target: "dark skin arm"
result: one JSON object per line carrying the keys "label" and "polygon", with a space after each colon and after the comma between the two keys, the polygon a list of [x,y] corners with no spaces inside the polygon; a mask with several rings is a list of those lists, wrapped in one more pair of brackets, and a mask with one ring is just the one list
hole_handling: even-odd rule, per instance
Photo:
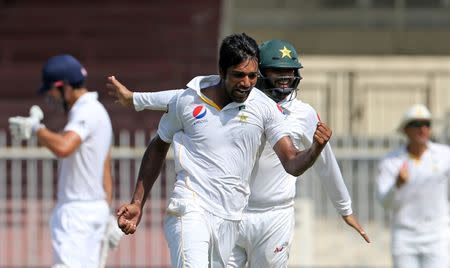
{"label": "dark skin arm", "polygon": [[288,136],[284,137],[277,142],[273,148],[280,160],[286,172],[294,176],[299,176],[305,172],[308,168],[312,166],[319,155],[329,140],[332,134],[331,129],[327,127],[323,122],[318,122],[316,130],[314,134],[313,143],[310,148],[300,151],[293,145],[292,141]]}
{"label": "dark skin arm", "polygon": [[170,145],[162,140],[157,135],[151,142],[147,148],[142,159],[134,193],[130,204],[122,205],[117,212],[119,228],[126,234],[133,234],[136,230],[136,228],[139,223],[142,216],[142,210],[152,187],[154,184],[160,173],[161,168],[165,160]]}

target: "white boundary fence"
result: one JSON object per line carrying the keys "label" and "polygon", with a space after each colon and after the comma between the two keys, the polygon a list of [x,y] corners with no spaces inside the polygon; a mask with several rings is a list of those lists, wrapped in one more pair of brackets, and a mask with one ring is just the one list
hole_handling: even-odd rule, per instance
{"label": "white boundary fence", "polygon": [[[0,131],[0,267],[35,267],[50,266],[51,259],[50,237],[48,227],[48,220],[54,204],[56,180],[57,161],[48,150],[36,146],[36,141],[32,140],[27,145],[15,144],[6,148],[6,133]],[[352,197],[354,210],[364,225],[377,224],[386,230],[387,216],[376,200],[374,178],[377,161],[381,156],[401,143],[400,138],[369,138],[333,137],[333,148],[343,173],[345,181]],[[163,236],[162,225],[167,198],[171,192],[174,178],[173,163],[169,155],[162,173],[155,185],[145,208],[144,216],[136,234],[127,237],[121,241],[119,248],[111,252],[108,262],[109,267],[168,267],[169,262],[167,246]],[[122,132],[119,136],[118,145],[113,150],[113,175],[115,179],[114,209],[130,199],[141,160],[148,138],[142,130],[134,133]],[[310,214],[299,211],[297,217],[304,219],[310,215],[316,223],[330,220],[337,225],[341,224],[337,219],[337,214],[323,191],[319,182],[310,174],[306,174],[297,187],[299,200],[308,200]],[[296,223],[300,234],[305,222],[301,220]],[[291,256],[297,254],[292,251]],[[343,265],[352,265],[350,262]]]}

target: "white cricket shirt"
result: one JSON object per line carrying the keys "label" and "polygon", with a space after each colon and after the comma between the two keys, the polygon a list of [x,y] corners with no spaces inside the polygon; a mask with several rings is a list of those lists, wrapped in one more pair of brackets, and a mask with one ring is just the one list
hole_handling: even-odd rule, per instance
{"label": "white cricket shirt", "polygon": [[[294,201],[296,190],[295,191],[296,178],[285,171],[275,152],[270,144],[266,144],[259,159],[256,164],[251,177],[249,204],[247,209],[251,211],[264,211],[288,207],[292,206]],[[330,145],[328,143],[312,167],[313,170],[319,177],[323,186],[334,206],[341,215],[352,215],[351,200],[348,191],[343,180],[342,175],[333,152]],[[312,138],[318,122],[317,112],[308,104],[296,99],[280,104],[287,122],[287,127],[290,131],[290,135],[295,145],[298,149],[302,149],[309,148],[312,143]],[[167,108],[167,103],[175,96],[182,93],[185,90],[167,90],[165,91],[146,93],[133,93],[133,102],[137,110],[147,109],[158,110],[163,110]]]}
{"label": "white cricket shirt", "polygon": [[[250,188],[251,192],[249,201],[248,210],[253,211],[264,211],[292,206],[294,202],[296,186],[296,178],[285,171],[280,161],[271,146],[266,145],[256,165],[252,175]],[[338,164],[329,144],[328,143],[312,167],[319,177],[322,184],[334,206],[341,215],[347,215],[352,214],[351,204],[351,200],[340,171]],[[308,104],[296,99],[281,103],[281,108],[286,117],[291,137],[295,146],[301,150],[308,148],[312,145],[313,136],[317,126],[318,120],[317,112]]]}
{"label": "white cricket shirt", "polygon": [[57,192],[58,202],[82,201],[105,200],[105,194],[103,184],[103,180],[104,162],[111,145],[112,139],[112,128],[110,119],[103,105],[97,99],[99,95],[95,92],[87,92],[80,97],[74,104],[70,110],[68,116],[68,122],[63,131],[73,131],[79,135],[82,142],[79,148],[73,153],[67,157],[59,159],[58,194]]}
{"label": "white cricket shirt", "polygon": [[218,75],[202,77],[197,77],[187,84],[188,88],[169,103],[168,112],[164,114],[159,124],[158,133],[161,139],[167,142],[173,142],[174,155],[177,175],[173,196],[180,198],[191,198],[195,196],[201,206],[208,211],[220,217],[233,220],[240,220],[243,209],[247,206],[249,191],[249,180],[264,134],[272,146],[280,139],[287,135],[284,119],[274,102],[258,89],[254,88],[245,102],[241,103],[233,102],[221,109],[201,93],[200,89],[215,85],[221,81]]}
{"label": "white cricket shirt", "polygon": [[[394,254],[416,253],[417,247],[421,244],[448,238],[449,211],[448,202],[448,181],[450,177],[450,148],[446,145],[429,142],[428,147],[419,160],[410,157],[405,146],[388,154],[379,162],[379,172],[377,178],[378,196],[384,207],[392,210],[392,249]],[[399,188],[394,185],[402,164],[407,161],[409,180]]]}

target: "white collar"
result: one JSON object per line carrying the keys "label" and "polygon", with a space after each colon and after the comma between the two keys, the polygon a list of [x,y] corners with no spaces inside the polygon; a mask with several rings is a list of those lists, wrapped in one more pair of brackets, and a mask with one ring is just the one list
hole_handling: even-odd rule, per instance
{"label": "white collar", "polygon": [[244,102],[240,103],[235,102],[231,102],[221,109],[211,100],[204,95],[201,91],[202,88],[205,88],[216,85],[220,83],[221,79],[219,75],[210,75],[208,76],[198,76],[192,79],[186,86],[196,91],[200,98],[207,103],[212,106],[219,110],[223,110],[230,109],[238,107],[245,106],[250,100],[254,98],[254,92],[256,88],[253,88],[248,97]]}
{"label": "white collar", "polygon": [[86,93],[80,96],[75,102],[71,108],[71,110],[74,108],[79,106],[83,104],[84,103],[94,100],[97,100],[98,98],[98,93],[96,92],[86,92]]}

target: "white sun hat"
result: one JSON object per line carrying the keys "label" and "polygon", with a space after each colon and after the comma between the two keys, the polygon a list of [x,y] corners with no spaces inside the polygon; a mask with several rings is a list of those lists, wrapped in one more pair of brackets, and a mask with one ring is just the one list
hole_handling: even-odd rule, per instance
{"label": "white sun hat", "polygon": [[404,113],[404,114],[402,119],[397,130],[403,134],[405,126],[412,121],[418,120],[431,121],[431,114],[427,107],[425,105],[421,104],[416,104],[412,106]]}

